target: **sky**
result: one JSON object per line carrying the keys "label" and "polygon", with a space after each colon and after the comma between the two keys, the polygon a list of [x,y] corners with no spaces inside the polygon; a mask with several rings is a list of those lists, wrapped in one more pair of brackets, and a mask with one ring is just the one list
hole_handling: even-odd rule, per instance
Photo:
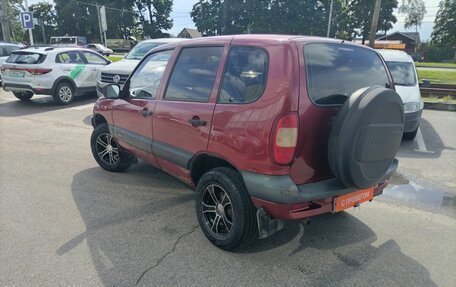
{"label": "sky", "polygon": [[[194,4],[198,2],[198,0],[174,0],[173,5],[173,11],[171,16],[174,20],[173,28],[166,32],[176,36],[183,28],[196,28],[190,16],[190,12]],[[436,13],[437,13],[440,0],[424,0],[427,12],[421,26],[418,30],[422,41],[429,40],[431,35]],[[404,23],[405,15],[398,14],[397,10],[393,12],[397,16],[398,21],[388,33],[399,31],[410,31],[414,32],[416,28],[411,28],[407,30],[404,27]],[[35,3],[45,1],[53,4],[53,0],[29,0],[29,5]],[[398,0],[400,5],[403,0]]]}

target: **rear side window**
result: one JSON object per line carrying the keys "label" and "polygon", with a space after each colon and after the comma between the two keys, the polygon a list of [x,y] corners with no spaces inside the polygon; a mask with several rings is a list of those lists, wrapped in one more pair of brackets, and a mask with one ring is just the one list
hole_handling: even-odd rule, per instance
{"label": "rear side window", "polygon": [[223,47],[196,47],[194,48],[184,48],[181,53],[173,70],[165,96],[165,100],[173,100],[199,102],[207,102],[210,96],[216,76],[223,50]]}
{"label": "rear side window", "polygon": [[364,87],[368,87],[376,85],[388,87],[390,84],[385,67],[379,56],[374,52],[364,48],[340,44],[308,44],[304,46],[304,54],[307,72],[307,86],[309,95],[311,99],[315,104],[324,105],[338,105],[343,104],[350,95],[357,90]]}
{"label": "rear side window", "polygon": [[45,55],[37,53],[29,52],[14,52],[7,58],[6,62],[8,63],[23,64],[38,64],[43,62],[46,57]]}
{"label": "rear side window", "polygon": [[75,64],[84,64],[85,62],[79,52],[75,51],[67,51],[69,52],[64,52],[57,55],[56,58],[56,63]]}
{"label": "rear side window", "polygon": [[249,103],[255,101],[262,95],[265,85],[267,76],[268,64],[268,57],[266,52],[262,49],[249,47],[233,47],[230,51],[226,68],[223,77],[219,98],[219,103]]}

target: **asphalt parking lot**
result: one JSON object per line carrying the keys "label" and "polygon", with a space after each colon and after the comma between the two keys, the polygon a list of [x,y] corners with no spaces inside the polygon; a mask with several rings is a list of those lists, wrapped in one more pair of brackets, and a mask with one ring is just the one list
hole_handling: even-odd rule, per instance
{"label": "asphalt parking lot", "polygon": [[9,286],[250,286],[456,286],[456,113],[425,110],[417,140],[402,143],[399,155],[400,167],[384,194],[373,201],[342,213],[317,217],[308,225],[292,221],[280,232],[265,240],[258,241],[242,253],[224,252],[210,245],[199,228],[194,211],[193,192],[179,181],[143,163],[133,166],[127,173],[110,173],[101,169],[92,158],[89,145],[91,131],[90,118],[95,96],[80,97],[68,106],[55,106],[49,97],[38,97],[29,102],[21,102],[2,90],[0,96],[0,285]]}

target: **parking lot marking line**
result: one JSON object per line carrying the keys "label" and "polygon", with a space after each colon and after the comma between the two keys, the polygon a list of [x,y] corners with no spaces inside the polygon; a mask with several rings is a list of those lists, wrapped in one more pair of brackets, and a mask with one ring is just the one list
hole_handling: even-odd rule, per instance
{"label": "parking lot marking line", "polygon": [[83,110],[89,108],[91,108],[95,105],[92,103],[84,105],[80,106],[77,106],[69,108],[69,109],[78,110]]}
{"label": "parking lot marking line", "polygon": [[421,132],[421,130],[419,126],[418,129],[416,136],[416,140],[419,148],[414,150],[417,151],[424,153],[429,153],[431,154],[435,152],[431,151],[428,151],[425,144],[423,136]]}

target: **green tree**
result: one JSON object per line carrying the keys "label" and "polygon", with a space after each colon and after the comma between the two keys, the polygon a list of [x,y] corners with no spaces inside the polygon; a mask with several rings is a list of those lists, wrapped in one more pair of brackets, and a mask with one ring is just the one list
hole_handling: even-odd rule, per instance
{"label": "green tree", "polygon": [[33,12],[33,16],[38,19],[39,23],[43,23],[44,28],[47,39],[43,39],[42,26],[40,25],[36,26],[33,30],[33,37],[35,42],[47,43],[49,41],[49,37],[54,35],[57,28],[56,13],[54,9],[52,4],[45,2],[40,2],[29,6],[29,10]]}
{"label": "green tree", "polygon": [[418,32],[418,27],[422,25],[421,24],[426,13],[426,11],[425,4],[423,0],[402,0],[402,4],[399,8],[399,12],[405,14],[406,14],[406,16],[404,26],[406,29],[410,27],[415,27],[416,32]]}
{"label": "green tree", "polygon": [[173,0],[135,0],[134,3],[139,12],[138,17],[144,34],[152,38],[165,37],[170,35],[165,33],[162,31],[164,30],[172,29],[173,21],[170,17],[170,13],[172,9]]}
{"label": "green tree", "polygon": [[[349,26],[350,26],[349,31],[353,31],[354,36],[360,36],[363,44],[369,37],[370,31],[372,24],[372,19],[375,1],[376,0],[354,0],[348,2]],[[395,8],[397,8],[398,3],[397,0],[382,0],[381,7],[381,11],[379,17],[379,21],[377,27],[377,31],[386,31],[392,28],[392,23],[396,23],[397,19],[392,13]]]}
{"label": "green tree", "polygon": [[435,45],[455,47],[456,45],[456,1],[452,0],[444,0],[440,2],[439,7],[435,21],[431,38],[431,43]]}

